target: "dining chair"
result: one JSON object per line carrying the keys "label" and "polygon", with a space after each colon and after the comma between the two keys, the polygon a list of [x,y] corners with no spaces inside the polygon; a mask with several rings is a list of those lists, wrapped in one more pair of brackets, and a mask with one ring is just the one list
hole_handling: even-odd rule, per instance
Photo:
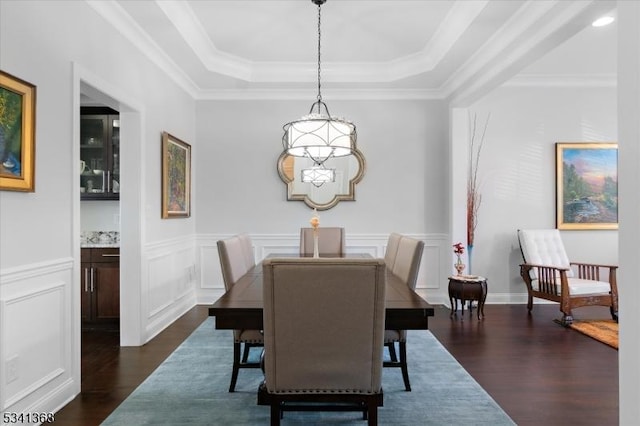
{"label": "dining chair", "polygon": [[[333,255],[342,256],[345,252],[345,235],[344,228],[340,227],[318,227],[318,250],[320,255]],[[314,251],[313,228],[301,228],[300,237],[300,255],[312,255]]]}
{"label": "dining chair", "polygon": [[264,339],[264,366],[265,380],[259,387],[258,404],[271,406],[271,425],[278,425],[284,411],[360,411],[371,426],[377,424],[377,407],[382,406],[383,396],[381,384],[385,313],[385,298],[386,284],[385,265],[383,259],[314,258],[272,258],[263,261]]}
{"label": "dining chair", "polygon": [[[418,274],[424,247],[424,242],[413,238],[396,234],[391,234],[385,255],[385,262],[387,262],[387,257],[394,259],[387,264],[388,272],[393,274],[413,290],[415,289]],[[385,330],[385,345],[389,352],[390,361],[384,361],[384,367],[392,367],[401,368],[404,383],[406,391],[411,391],[410,381],[408,373],[407,354],[406,348],[407,336],[406,330]],[[396,352],[396,343],[398,343],[399,361]],[[395,250],[395,256],[392,255]]]}
{"label": "dining chair", "polygon": [[[255,259],[253,255],[252,243],[250,237],[246,234],[241,234],[224,240],[217,241],[218,252],[220,260],[225,291],[229,291],[242,276],[255,266]],[[263,336],[261,330],[233,330],[234,341],[233,350],[233,362],[231,379],[229,392],[234,392],[240,367],[241,368],[260,368],[260,362],[248,362],[250,349],[256,347],[263,347]]]}
{"label": "dining chair", "polygon": [[388,241],[386,247],[385,254],[384,258],[387,269],[387,271],[391,271],[395,262],[396,256],[397,256],[398,248],[402,235],[394,232],[389,235]]}

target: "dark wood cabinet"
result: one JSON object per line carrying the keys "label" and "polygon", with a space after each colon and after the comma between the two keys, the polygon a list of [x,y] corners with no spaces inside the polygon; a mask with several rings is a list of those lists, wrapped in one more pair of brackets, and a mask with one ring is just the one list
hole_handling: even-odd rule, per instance
{"label": "dark wood cabinet", "polygon": [[80,118],[80,158],[85,168],[81,171],[80,182],[81,200],[119,200],[120,174],[120,164],[119,160],[120,148],[119,115],[117,111],[104,107],[82,107]]}
{"label": "dark wood cabinet", "polygon": [[120,310],[119,248],[82,248],[81,253],[81,312],[83,324],[115,324],[119,322]]}

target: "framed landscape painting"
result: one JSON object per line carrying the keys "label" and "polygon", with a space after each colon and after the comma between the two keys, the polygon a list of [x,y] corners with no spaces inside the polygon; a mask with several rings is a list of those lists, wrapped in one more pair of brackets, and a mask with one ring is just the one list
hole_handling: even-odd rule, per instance
{"label": "framed landscape painting", "polygon": [[29,83],[0,70],[0,190],[31,192],[35,191],[35,115],[36,87]]}
{"label": "framed landscape painting", "polygon": [[191,180],[191,146],[166,132],[162,132],[162,218],[178,218],[190,216]]}
{"label": "framed landscape painting", "polygon": [[556,214],[557,228],[568,230],[618,229],[618,147],[616,143],[556,143]]}

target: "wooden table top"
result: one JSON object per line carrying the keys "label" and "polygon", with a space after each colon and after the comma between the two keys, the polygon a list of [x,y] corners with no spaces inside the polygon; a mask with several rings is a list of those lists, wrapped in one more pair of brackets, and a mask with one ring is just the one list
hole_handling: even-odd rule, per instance
{"label": "wooden table top", "polygon": [[[250,270],[227,292],[220,297],[209,309],[209,316],[216,316],[216,329],[262,329],[263,291],[263,271],[261,263]],[[391,273],[387,273],[385,328],[389,330],[406,329],[428,329],[428,317],[434,315],[434,308],[402,281]],[[363,258],[369,255],[349,254],[343,257]],[[278,255],[269,257],[301,257],[297,255]]]}

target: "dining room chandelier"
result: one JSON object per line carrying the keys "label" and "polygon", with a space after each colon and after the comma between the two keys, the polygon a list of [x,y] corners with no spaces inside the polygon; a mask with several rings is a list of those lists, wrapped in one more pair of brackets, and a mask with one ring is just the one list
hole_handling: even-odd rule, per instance
{"label": "dining room chandelier", "polygon": [[331,117],[326,104],[322,99],[321,90],[321,6],[327,0],[310,0],[317,5],[318,13],[318,66],[317,71],[318,89],[317,100],[312,105],[309,113],[297,120],[289,122],[283,126],[284,134],[282,139],[284,148],[289,155],[296,157],[310,157],[316,164],[321,165],[329,158],[346,156],[351,154],[356,147],[356,128],[353,123],[343,118]]}

